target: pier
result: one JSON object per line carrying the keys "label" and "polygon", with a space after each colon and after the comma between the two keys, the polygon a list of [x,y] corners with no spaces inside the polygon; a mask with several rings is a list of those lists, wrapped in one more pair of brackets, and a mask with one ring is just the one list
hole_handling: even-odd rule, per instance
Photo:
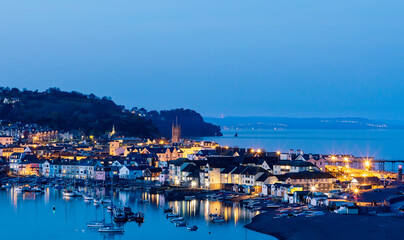
{"label": "pier", "polygon": [[372,162],[376,169],[382,171],[386,171],[386,163],[389,164],[391,164],[391,169],[387,169],[387,171],[392,171],[396,172],[396,170],[400,165],[404,165],[404,160],[373,160]]}

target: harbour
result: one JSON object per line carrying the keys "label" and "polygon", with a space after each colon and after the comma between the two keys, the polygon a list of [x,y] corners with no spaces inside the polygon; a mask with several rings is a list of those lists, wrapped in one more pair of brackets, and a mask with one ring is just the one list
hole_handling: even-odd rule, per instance
{"label": "harbour", "polygon": [[[129,206],[133,212],[142,212],[145,216],[144,223],[130,222],[116,224],[124,229],[123,233],[100,233],[97,228],[88,228],[87,224],[92,221],[105,219],[107,223],[114,223],[105,204],[95,204],[91,201],[87,201],[82,197],[63,197],[62,190],[51,187],[46,187],[43,193],[26,192],[18,193],[12,188],[0,192],[0,210],[6,218],[0,219],[0,229],[5,233],[4,238],[25,239],[35,236],[36,239],[46,239],[50,238],[59,239],[153,239],[157,238],[178,239],[222,239],[228,237],[235,239],[275,239],[270,236],[245,229],[244,225],[250,222],[255,214],[236,203],[226,203],[221,201],[197,200],[166,202],[163,194],[151,194],[141,189],[126,191],[114,191],[113,203],[117,206]],[[187,222],[189,226],[197,226],[197,231],[190,231],[185,227],[177,226],[171,222],[164,210],[170,208]],[[220,223],[213,223],[209,214],[216,212],[224,216],[225,221]]]}

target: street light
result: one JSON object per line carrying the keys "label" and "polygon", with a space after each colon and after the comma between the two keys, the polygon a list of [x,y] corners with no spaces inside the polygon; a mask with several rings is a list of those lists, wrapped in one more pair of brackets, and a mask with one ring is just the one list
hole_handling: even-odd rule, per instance
{"label": "street light", "polygon": [[314,192],[316,191],[316,187],[315,186],[311,186],[311,191]]}

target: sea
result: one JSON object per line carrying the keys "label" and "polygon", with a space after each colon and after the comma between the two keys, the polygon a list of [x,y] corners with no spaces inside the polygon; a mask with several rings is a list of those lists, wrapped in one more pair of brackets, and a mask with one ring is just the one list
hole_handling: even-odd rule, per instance
{"label": "sea", "polygon": [[[266,151],[274,151],[288,152],[291,148],[295,151],[300,148],[304,153],[323,154],[351,154],[355,156],[370,157],[374,157],[378,160],[404,160],[404,130],[382,129],[384,130],[308,130],[281,129],[277,130],[240,130],[222,131],[223,136],[219,137],[210,137],[200,138],[200,140],[209,140],[214,141],[224,146],[236,146],[246,148],[263,149]],[[390,171],[396,171],[398,167],[398,164],[385,164],[385,170]],[[235,137],[236,132],[238,136]]]}
{"label": "sea", "polygon": [[[105,206],[99,205],[95,206],[93,202],[85,202],[82,197],[72,198],[63,198],[61,191],[52,187],[48,187],[43,194],[33,193],[15,193],[12,188],[0,191],[0,210],[1,214],[0,225],[1,239],[26,240],[26,239],[39,240],[47,239],[68,240],[154,240],[158,239],[175,240],[185,239],[202,240],[210,239],[215,240],[231,239],[236,240],[277,240],[273,237],[249,230],[244,228],[258,212],[252,212],[239,206],[238,203],[229,203],[218,201],[202,200],[180,201],[166,202],[164,195],[156,194],[150,194],[141,190],[125,191],[115,191],[114,196],[114,204],[118,206],[130,206],[134,212],[142,211],[145,215],[145,222],[141,224],[134,222],[129,222],[123,225],[125,232],[121,234],[110,234],[100,233],[96,230],[87,228],[87,222],[105,219],[106,223],[111,221],[111,217]],[[187,231],[186,227],[177,227],[167,219],[163,211],[165,207],[171,207],[187,221],[190,226],[197,225],[199,230],[193,232]],[[209,213],[218,213],[226,218],[226,223],[212,223],[209,219]],[[138,199],[148,200],[148,203],[139,203]]]}

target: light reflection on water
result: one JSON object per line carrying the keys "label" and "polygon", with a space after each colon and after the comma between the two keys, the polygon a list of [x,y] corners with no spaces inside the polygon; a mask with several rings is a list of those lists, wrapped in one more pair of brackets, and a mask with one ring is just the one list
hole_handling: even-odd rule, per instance
{"label": "light reflection on water", "polygon": [[[133,239],[154,239],[158,238],[165,239],[224,239],[230,237],[235,240],[275,239],[269,236],[247,230],[242,226],[249,223],[254,214],[240,207],[237,203],[202,200],[180,201],[166,202],[163,195],[149,193],[140,191],[122,192],[115,192],[114,201],[116,205],[126,205],[131,207],[134,212],[143,211],[146,216],[145,222],[141,226],[133,222],[125,224],[125,233],[121,235],[115,235],[101,234],[94,230],[86,229],[86,223],[93,220],[105,218],[108,223],[111,219],[102,206],[97,207],[91,202],[87,203],[81,198],[63,199],[61,191],[49,187],[44,194],[26,193],[14,193],[12,189],[5,191],[0,191],[0,211],[2,216],[0,220],[0,230],[2,234],[2,239],[52,239],[71,240],[84,239],[88,240],[97,239],[114,239],[118,240]],[[176,227],[164,216],[163,209],[169,205],[178,213],[186,219],[189,224],[198,226],[198,232],[188,232],[186,228]],[[216,224],[209,222],[209,213],[218,213],[224,216],[227,222],[222,224]],[[150,202],[146,204],[138,203],[138,198],[146,199]],[[53,206],[57,208],[53,211]]]}

